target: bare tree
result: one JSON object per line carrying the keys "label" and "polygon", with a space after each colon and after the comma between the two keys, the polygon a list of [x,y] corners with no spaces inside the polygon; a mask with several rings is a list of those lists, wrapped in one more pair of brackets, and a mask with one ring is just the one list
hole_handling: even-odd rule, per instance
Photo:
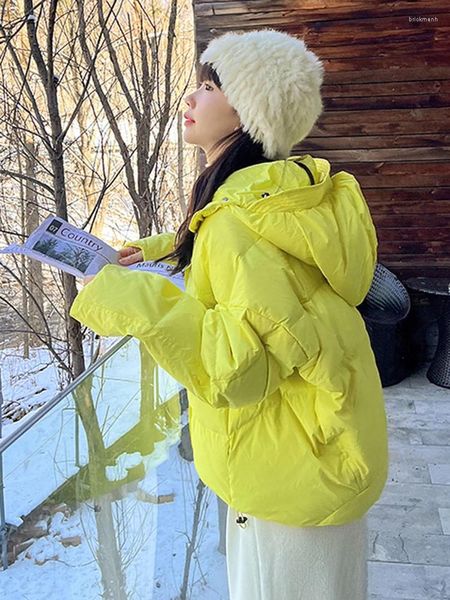
{"label": "bare tree", "polygon": [[[138,0],[114,0],[107,5],[99,0],[23,0],[22,11],[13,0],[7,0],[1,9],[0,32],[0,189],[5,189],[4,195],[0,194],[0,238],[6,242],[23,240],[42,218],[43,214],[51,212],[66,220],[84,221],[84,225],[100,235],[107,225],[114,232],[113,221],[118,220],[115,230],[118,241],[123,239],[124,206],[131,203],[138,235],[147,235],[183,218],[186,204],[183,189],[183,165],[177,165],[177,157],[184,159],[180,146],[180,130],[171,138],[171,128],[192,72],[192,33],[184,25],[185,19],[177,20],[177,12],[191,10],[186,0],[172,0],[168,7],[153,0],[145,5]],[[58,273],[20,258],[12,268],[2,265],[10,284],[23,292],[21,307],[4,293],[0,298],[9,311],[21,320],[15,331],[23,333],[28,344],[29,335],[36,343],[45,345],[68,380],[79,375],[85,368],[82,343],[83,327],[69,316],[69,309],[77,293],[75,280],[71,275]],[[11,198],[18,198],[21,211],[11,211]]]}
{"label": "bare tree", "polygon": [[[115,77],[115,85],[107,93],[100,77],[98,63],[93,66],[94,60],[87,36],[86,13],[92,6],[82,0],[76,0],[78,8],[79,28],[79,38],[85,63],[92,69],[92,83],[120,151],[129,192],[140,236],[150,235],[154,229],[161,231],[163,225],[160,215],[161,203],[157,184],[159,160],[185,90],[180,84],[180,69],[176,67],[176,56],[174,50],[178,9],[178,0],[171,0],[167,11],[153,1],[149,3],[114,1],[108,5],[108,13],[104,14],[104,3],[100,0],[95,0],[96,14],[110,65]],[[127,143],[123,122],[132,128],[134,143],[132,147]],[[181,72],[185,76],[187,71],[185,66]],[[114,111],[114,106],[122,108]],[[114,27],[107,26],[112,22]]]}

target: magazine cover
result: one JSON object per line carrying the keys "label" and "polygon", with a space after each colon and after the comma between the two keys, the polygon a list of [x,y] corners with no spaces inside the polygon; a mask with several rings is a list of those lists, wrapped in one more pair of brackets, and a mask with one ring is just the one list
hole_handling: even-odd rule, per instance
{"label": "magazine cover", "polygon": [[[72,225],[63,219],[50,214],[37,229],[33,231],[23,245],[17,244],[12,244],[0,250],[4,254],[23,254],[71,274],[78,278],[82,279],[87,276],[95,275],[107,264],[118,264],[119,252],[95,236]],[[168,278],[181,289],[185,290],[183,274],[170,275],[170,265],[164,262],[142,261],[124,268],[135,270],[152,272]]]}
{"label": "magazine cover", "polygon": [[1,250],[2,253],[24,254],[65,271],[79,278],[96,274],[104,265],[118,262],[118,252],[98,238],[83,230],[78,229],[61,218],[50,215],[43,222],[29,237],[23,245],[13,244]]}

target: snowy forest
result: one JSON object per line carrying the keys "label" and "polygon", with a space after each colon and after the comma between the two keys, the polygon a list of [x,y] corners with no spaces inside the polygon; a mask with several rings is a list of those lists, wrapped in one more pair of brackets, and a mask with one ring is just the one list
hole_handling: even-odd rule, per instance
{"label": "snowy forest", "polygon": [[[102,339],[68,316],[80,284],[75,277],[26,256],[4,254],[0,256],[0,443],[99,360],[87,380],[3,453],[3,472],[6,506],[2,506],[0,597],[17,600],[23,598],[221,598],[224,593],[223,566],[211,553],[218,545],[218,500],[199,481],[188,455],[189,443],[177,445],[186,432],[186,407],[181,390],[156,364],[137,340]],[[196,86],[192,5],[186,0],[5,0],[0,11],[0,247],[23,242],[50,213],[120,249],[125,242],[177,228],[184,218],[191,186],[199,171],[199,152],[182,141],[183,97]],[[205,573],[216,572],[217,590],[212,591]]]}

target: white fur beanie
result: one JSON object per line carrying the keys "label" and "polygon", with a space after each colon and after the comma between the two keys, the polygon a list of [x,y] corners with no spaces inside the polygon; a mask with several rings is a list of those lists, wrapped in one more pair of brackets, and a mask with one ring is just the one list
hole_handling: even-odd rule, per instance
{"label": "white fur beanie", "polygon": [[265,29],[239,33],[230,32],[212,40],[200,57],[200,64],[209,63],[217,73],[222,85],[222,90],[233,108],[237,111],[244,131],[248,132],[251,138],[262,143],[265,156],[270,159],[283,159],[288,157],[293,146],[303,140],[310,132],[323,109],[320,90],[323,79],[323,64],[315,54],[307,48],[303,41],[286,33],[271,29]]}

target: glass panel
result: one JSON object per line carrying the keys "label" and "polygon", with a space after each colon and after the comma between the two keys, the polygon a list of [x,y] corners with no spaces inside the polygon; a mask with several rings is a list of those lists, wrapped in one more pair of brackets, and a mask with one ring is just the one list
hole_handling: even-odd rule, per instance
{"label": "glass panel", "polygon": [[202,484],[194,468],[186,429],[187,411],[184,396],[176,382],[157,366],[143,346],[132,338],[61,402],[3,453],[3,470],[6,520],[9,532],[9,568],[0,572],[1,597],[11,599],[93,599],[180,600],[188,597],[197,600],[224,600],[228,598],[223,534],[225,512],[214,494]]}

